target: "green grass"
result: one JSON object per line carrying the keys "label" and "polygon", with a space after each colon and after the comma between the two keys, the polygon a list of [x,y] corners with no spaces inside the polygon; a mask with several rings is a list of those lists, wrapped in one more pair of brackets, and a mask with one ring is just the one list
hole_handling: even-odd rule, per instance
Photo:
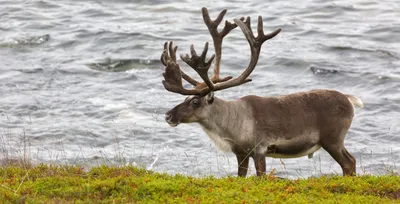
{"label": "green grass", "polygon": [[293,180],[279,179],[271,175],[260,178],[256,177],[242,178],[233,177],[219,178],[208,177],[202,178],[196,178],[179,175],[170,175],[157,173],[134,167],[118,167],[102,166],[93,168],[86,172],[82,167],[68,166],[57,166],[40,165],[26,169],[13,166],[0,167],[0,200],[9,203],[136,203],[400,203],[400,177],[393,175],[388,176],[328,177],[313,178]]}

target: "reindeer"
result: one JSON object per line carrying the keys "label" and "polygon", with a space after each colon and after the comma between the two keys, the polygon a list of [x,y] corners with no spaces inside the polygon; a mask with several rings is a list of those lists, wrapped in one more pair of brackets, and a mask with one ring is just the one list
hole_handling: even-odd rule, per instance
{"label": "reindeer", "polygon": [[[204,82],[199,82],[182,71],[177,62],[176,55],[177,47],[173,47],[173,42],[164,44],[164,50],[161,56],[161,61],[165,66],[164,78],[162,82],[166,90],[183,95],[189,95],[183,102],[167,112],[164,119],[170,126],[174,127],[181,123],[198,123],[215,144],[218,149],[228,152],[232,152],[236,155],[238,164],[238,176],[246,176],[248,169],[249,157],[253,158],[257,176],[263,176],[266,172],[266,157],[281,158],[293,158],[311,155],[322,147],[336,160],[343,170],[343,175],[356,175],[356,160],[346,149],[344,145],[344,138],[351,124],[354,114],[354,105],[362,107],[363,103],[358,97],[346,95],[334,90],[315,90],[274,97],[263,97],[252,95],[245,96],[234,101],[225,101],[214,96],[214,92],[244,84],[251,81],[248,77],[252,72],[257,64],[262,44],[275,36],[282,30],[279,28],[268,34],[264,34],[262,17],[258,16],[257,38],[253,34],[250,23],[250,17],[234,19],[234,23],[226,21],[223,29],[219,32],[217,28],[228,10],[223,10],[215,20],[211,20],[207,8],[202,8],[203,19],[212,37],[216,55],[214,54],[207,60],[208,43],[206,43],[201,55],[197,54],[192,44],[190,48],[192,57],[181,55],[181,59],[197,72]],[[239,25],[250,46],[251,58],[248,66],[237,78],[220,76],[220,70],[223,38]],[[182,78],[195,87],[191,89],[187,89],[182,86]],[[209,68],[216,57],[213,69],[213,76],[209,79],[208,72]]]}

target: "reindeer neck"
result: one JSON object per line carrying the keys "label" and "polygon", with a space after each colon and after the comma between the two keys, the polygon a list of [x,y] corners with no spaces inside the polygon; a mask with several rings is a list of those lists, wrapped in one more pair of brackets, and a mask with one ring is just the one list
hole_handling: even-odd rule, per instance
{"label": "reindeer neck", "polygon": [[245,104],[242,100],[232,101],[226,101],[221,99],[215,98],[213,103],[210,107],[207,119],[203,120],[199,122],[203,129],[208,135],[215,143],[218,148],[224,151],[231,151],[231,147],[243,136],[243,132],[248,128],[243,127],[249,120],[249,113]]}
{"label": "reindeer neck", "polygon": [[235,121],[240,119],[239,115],[242,110],[239,109],[243,108],[241,103],[237,101],[226,101],[215,97],[212,105],[209,106],[209,109],[208,116],[205,120],[199,121],[200,125],[207,129],[214,129],[216,128],[221,129],[225,129],[229,127],[233,127],[230,124]]}

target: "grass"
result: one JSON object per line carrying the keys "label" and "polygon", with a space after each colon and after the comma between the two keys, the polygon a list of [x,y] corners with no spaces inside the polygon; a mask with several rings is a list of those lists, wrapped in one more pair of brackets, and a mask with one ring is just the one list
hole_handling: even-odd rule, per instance
{"label": "grass", "polygon": [[42,164],[33,167],[9,166],[0,167],[0,201],[12,203],[97,203],[101,202],[108,203],[400,203],[400,177],[395,175],[377,176],[341,177],[337,176],[290,180],[276,178],[273,174],[260,178],[256,177],[242,178],[235,177],[217,178],[211,177],[197,178],[180,175],[171,175],[158,173],[131,166],[121,167],[106,166],[94,167],[87,171],[78,166],[55,166]]}

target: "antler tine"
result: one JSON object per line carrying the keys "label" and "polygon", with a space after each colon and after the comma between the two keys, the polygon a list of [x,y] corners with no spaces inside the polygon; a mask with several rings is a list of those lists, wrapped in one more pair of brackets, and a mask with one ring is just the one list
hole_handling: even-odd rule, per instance
{"label": "antler tine", "polygon": [[257,31],[258,29],[258,34],[257,38],[260,38],[262,42],[262,43],[276,36],[281,30],[280,28],[276,29],[275,31],[270,33],[266,35],[264,34],[263,27],[263,21],[262,16],[259,16],[258,19],[258,24]]}
{"label": "antler tine", "polygon": [[202,10],[203,18],[206,25],[207,26],[212,37],[216,55],[216,60],[214,66],[213,75],[211,79],[214,83],[223,82],[233,78],[230,76],[220,79],[220,69],[222,50],[222,42],[224,37],[232,30],[237,27],[237,25],[228,21],[225,21],[225,26],[221,32],[218,32],[218,26],[222,21],[223,18],[227,11],[226,9],[222,10],[218,16],[214,21],[212,21],[209,15],[207,8],[203,7]]}
{"label": "antler tine", "polygon": [[162,55],[161,54],[161,59],[160,59],[163,65],[166,66],[167,66],[167,59],[168,55],[167,55],[168,53],[166,52],[168,52],[166,48],[167,48],[168,44],[167,46],[168,42],[165,42],[164,45],[164,49]]}
{"label": "antler tine", "polygon": [[177,46],[174,47],[173,44],[172,40],[169,45],[169,50],[170,56],[172,60],[172,61],[176,62],[176,56]]}
{"label": "antler tine", "polygon": [[234,21],[241,29],[243,33],[248,41],[251,48],[255,48],[260,49],[262,44],[267,40],[273,38],[282,30],[279,28],[273,32],[269,33],[270,34],[265,35],[263,29],[263,21],[261,16],[259,16],[258,21],[258,29],[257,27],[258,32],[258,36],[254,38],[254,35],[251,29],[250,18],[251,17],[246,17],[245,23],[240,20],[234,19]]}
{"label": "antler tine", "polygon": [[203,18],[207,26],[210,25],[214,26],[212,27],[218,26],[221,22],[223,18],[227,11],[227,9],[222,10],[218,16],[214,21],[212,21],[209,15],[207,8],[203,7],[202,10]]}
{"label": "antler tine", "polygon": [[[251,19],[248,15],[248,18],[247,16],[243,22],[244,22],[244,23],[249,29],[246,30],[246,34],[247,33],[254,38],[254,36],[253,32],[251,28]],[[234,19],[235,24],[236,22],[235,20],[237,19]],[[243,34],[245,31],[242,30]]]}
{"label": "antler tine", "polygon": [[[160,59],[163,65],[166,66],[168,65],[168,61],[171,60],[176,63],[176,52],[178,47],[177,46],[173,47],[173,42],[171,41],[168,47],[168,42],[165,42],[164,45],[164,50],[161,56],[161,59]],[[186,81],[194,86],[196,86],[200,83],[191,77],[181,70],[180,69],[182,77],[182,78],[186,80]],[[168,53],[169,51],[169,55]]]}
{"label": "antler tine", "polygon": [[214,83],[209,79],[208,75],[208,71],[210,66],[212,62],[216,55],[212,55],[208,61],[205,61],[207,52],[208,50],[208,42],[206,42],[202,54],[198,56],[194,48],[193,44],[190,46],[191,56],[190,58],[188,54],[185,55],[187,56],[181,55],[181,59],[184,61],[191,67],[196,71],[206,84],[208,86],[209,90],[213,90],[214,88]]}
{"label": "antler tine", "polygon": [[216,84],[214,88],[214,91],[225,89],[231,87],[241,85],[252,80],[247,78],[251,73],[254,69],[257,64],[262,44],[267,40],[273,38],[282,30],[279,28],[273,32],[266,35],[264,34],[263,27],[262,17],[259,15],[258,22],[258,36],[254,38],[254,35],[251,29],[250,18],[251,17],[247,17],[245,21],[236,19],[234,21],[241,29],[243,33],[248,41],[251,49],[251,59],[248,66],[242,73],[239,77],[222,83]]}

